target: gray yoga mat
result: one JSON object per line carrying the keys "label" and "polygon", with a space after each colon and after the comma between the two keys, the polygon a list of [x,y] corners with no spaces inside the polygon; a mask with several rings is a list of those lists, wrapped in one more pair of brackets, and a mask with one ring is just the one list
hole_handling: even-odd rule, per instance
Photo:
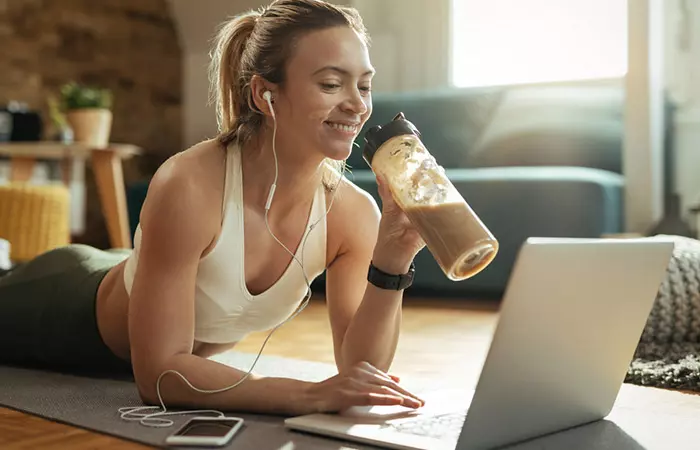
{"label": "gray yoga mat", "polygon": [[[121,421],[117,410],[121,407],[141,405],[133,380],[77,376],[44,371],[0,366],[0,405],[78,427],[162,448],[166,436],[187,420],[188,416],[170,416],[176,425],[166,429],[145,427],[136,422]],[[625,394],[618,401],[610,416],[603,420],[507,447],[511,450],[556,450],[564,448],[571,450],[640,450],[695,449],[700,441],[700,430],[697,425],[700,414],[700,397],[684,396],[674,392],[665,393],[661,399],[649,396],[649,391],[633,391],[624,387]],[[283,417],[268,415],[230,414],[244,417],[246,426],[226,449],[244,450],[367,450],[380,448],[343,440],[312,435],[284,429]],[[262,356],[256,366],[255,372],[263,375],[292,377],[313,381],[319,381],[337,373],[333,365],[302,361],[272,356]],[[254,359],[253,355],[229,352],[211,359],[246,370]],[[424,382],[412,381],[406,386],[419,393]]]}
{"label": "gray yoga mat", "polygon": [[[164,439],[191,416],[167,416],[176,423],[170,428],[155,428],[143,426],[137,422],[120,420],[118,408],[143,405],[132,380],[125,378],[85,377],[46,371],[0,366],[0,405],[63,423],[157,447],[164,447]],[[374,449],[378,447],[357,444],[288,430],[283,427],[283,417],[270,415],[226,414],[245,418],[245,427],[225,449],[277,449],[281,450]],[[335,374],[335,366],[271,356],[262,356],[256,365],[255,372],[271,376],[285,376],[315,381],[319,381]],[[254,355],[230,352],[211,359],[246,370],[253,363]]]}

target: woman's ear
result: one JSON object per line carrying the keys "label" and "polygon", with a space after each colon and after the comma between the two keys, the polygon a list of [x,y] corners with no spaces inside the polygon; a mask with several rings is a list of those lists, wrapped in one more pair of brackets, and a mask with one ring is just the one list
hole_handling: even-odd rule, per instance
{"label": "woman's ear", "polygon": [[271,94],[270,102],[274,103],[276,89],[274,85],[268,82],[258,75],[253,75],[250,85],[251,89],[252,100],[257,110],[261,111],[263,114],[271,116],[272,114],[264,93],[269,91]]}

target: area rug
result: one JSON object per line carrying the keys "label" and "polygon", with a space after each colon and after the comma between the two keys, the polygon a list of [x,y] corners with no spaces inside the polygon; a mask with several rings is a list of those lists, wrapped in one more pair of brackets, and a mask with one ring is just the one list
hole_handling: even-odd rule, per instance
{"label": "area rug", "polygon": [[659,235],[663,239],[671,238],[675,243],[675,248],[667,269],[667,274],[661,285],[625,380],[629,383],[640,385],[700,392],[700,241],[686,237]]}

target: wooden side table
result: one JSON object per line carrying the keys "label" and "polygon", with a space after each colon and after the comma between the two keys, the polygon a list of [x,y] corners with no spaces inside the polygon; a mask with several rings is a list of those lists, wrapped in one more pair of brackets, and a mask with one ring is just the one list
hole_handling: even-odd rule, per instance
{"label": "wooden side table", "polygon": [[[129,225],[122,165],[122,161],[142,152],[139,147],[129,144],[110,144],[104,148],[93,148],[80,144],[66,144],[40,141],[42,142],[22,142],[0,143],[0,155],[10,156],[10,179],[14,182],[22,182],[30,179],[37,159],[61,161],[63,176],[63,182],[70,188],[72,201],[78,204],[84,204],[85,193],[84,180],[85,161],[91,160],[103,213],[105,218],[111,246],[115,248],[132,248]],[[72,219],[84,220],[84,207]]]}

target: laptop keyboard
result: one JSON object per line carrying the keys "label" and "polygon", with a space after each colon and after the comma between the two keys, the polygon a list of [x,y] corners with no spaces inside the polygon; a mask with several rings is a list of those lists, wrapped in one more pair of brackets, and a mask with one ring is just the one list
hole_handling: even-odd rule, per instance
{"label": "laptop keyboard", "polygon": [[446,414],[431,416],[423,416],[394,423],[388,423],[385,426],[399,432],[435,438],[458,438],[466,417],[466,412],[455,412]]}

